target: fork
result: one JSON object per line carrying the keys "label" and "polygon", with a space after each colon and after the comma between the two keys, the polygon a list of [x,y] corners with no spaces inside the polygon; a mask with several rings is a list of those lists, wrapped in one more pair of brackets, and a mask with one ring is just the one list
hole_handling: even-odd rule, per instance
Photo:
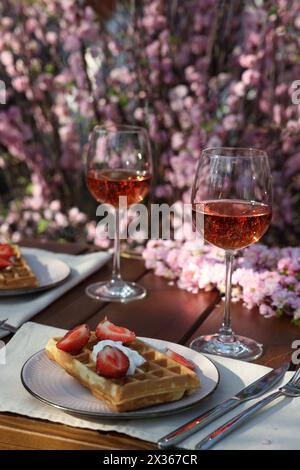
{"label": "fork", "polygon": [[250,417],[262,408],[281,396],[294,398],[300,396],[300,367],[290,380],[290,381],[276,391],[272,393],[237,415],[215,430],[203,439],[196,445],[195,449],[200,450],[205,450],[210,448],[239,426]]}
{"label": "fork", "polygon": [[0,329],[3,329],[8,331],[12,333],[16,332],[14,328],[9,326],[10,325],[6,325],[6,323],[8,319],[7,318],[5,319],[0,321]]}

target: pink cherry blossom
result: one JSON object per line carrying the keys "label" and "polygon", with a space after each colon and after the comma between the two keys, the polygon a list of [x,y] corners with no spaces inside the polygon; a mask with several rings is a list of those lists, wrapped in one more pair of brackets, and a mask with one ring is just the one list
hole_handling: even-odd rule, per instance
{"label": "pink cherry blossom", "polygon": [[[258,244],[245,249],[245,255],[238,257],[232,279],[233,283],[232,295],[234,300],[242,300],[248,309],[258,307],[261,314],[269,318],[279,313],[286,313],[298,321],[300,305],[300,283],[298,279],[300,275],[300,248],[269,248],[263,245]],[[149,241],[143,254],[147,267],[154,270],[155,274],[168,278],[176,279],[178,287],[196,294],[200,289],[209,290],[216,288],[224,295],[225,289],[224,281],[225,277],[224,252],[214,247],[205,245],[201,246],[198,241],[179,241],[169,242],[161,240]]]}

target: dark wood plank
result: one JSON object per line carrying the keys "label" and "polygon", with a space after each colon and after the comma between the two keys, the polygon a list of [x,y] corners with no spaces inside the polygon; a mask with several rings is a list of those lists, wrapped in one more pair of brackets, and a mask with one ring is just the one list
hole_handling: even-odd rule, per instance
{"label": "dark wood plank", "polygon": [[0,450],[30,450],[30,449],[25,447],[19,446],[12,444],[6,443],[2,443],[1,442],[0,447],[1,445]]}
{"label": "dark wood plank", "polygon": [[73,243],[61,242],[61,243],[53,241],[33,240],[24,239],[20,242],[20,246],[38,248],[56,252],[71,254],[75,255],[84,253],[90,251],[90,246],[86,244],[80,243]]}
{"label": "dark wood plank", "polygon": [[111,303],[95,313],[89,320],[89,325],[93,328],[106,316],[113,322],[117,324],[123,325],[135,331],[138,336],[146,336],[180,343],[184,343],[188,337],[190,337],[194,330],[215,306],[219,298],[218,292],[203,292],[197,295],[178,289],[175,285],[171,285],[164,279],[156,276],[151,272],[147,272],[138,282],[148,290],[147,295],[145,299],[125,304]]}
{"label": "dark wood plank", "polygon": [[[289,317],[275,318],[267,319],[260,315],[257,309],[250,310],[245,308],[241,302],[232,304],[232,322],[234,331],[239,334],[255,339],[264,345],[264,355],[255,362],[259,364],[266,365],[270,367],[276,367],[284,362],[291,359],[292,352],[295,351],[291,347],[293,341],[300,338],[300,329],[291,323]],[[209,334],[217,332],[221,324],[223,317],[223,309],[224,305],[222,301],[220,303],[193,335],[191,339],[203,334]]]}
{"label": "dark wood plank", "polygon": [[[98,271],[74,288],[58,299],[48,307],[33,318],[35,322],[68,329],[73,327],[79,323],[88,322],[89,318],[94,316],[96,312],[102,309],[106,304],[102,302],[90,299],[85,293],[85,288],[92,283],[105,280],[111,278],[112,267],[110,262]],[[136,260],[124,260],[122,263],[122,274],[125,280],[135,281],[141,277],[145,271],[144,263]]]}
{"label": "dark wood plank", "polygon": [[126,449],[130,450],[147,449],[156,449],[153,444],[113,432],[109,433],[93,431],[85,429],[70,427],[65,425],[38,420],[7,413],[0,413],[0,449],[13,449],[56,450],[109,450]]}

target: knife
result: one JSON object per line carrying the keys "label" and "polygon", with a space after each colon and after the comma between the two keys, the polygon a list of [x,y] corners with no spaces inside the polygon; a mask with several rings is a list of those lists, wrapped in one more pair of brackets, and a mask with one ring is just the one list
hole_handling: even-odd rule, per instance
{"label": "knife", "polygon": [[198,417],[193,419],[187,423],[161,438],[158,442],[159,449],[165,449],[176,445],[180,442],[186,439],[203,428],[208,424],[228,412],[235,408],[239,405],[244,402],[258,397],[271,389],[274,385],[280,381],[289,368],[290,364],[285,362],[281,367],[274,369],[239,392],[233,397],[221,403],[215,407],[209,410]]}

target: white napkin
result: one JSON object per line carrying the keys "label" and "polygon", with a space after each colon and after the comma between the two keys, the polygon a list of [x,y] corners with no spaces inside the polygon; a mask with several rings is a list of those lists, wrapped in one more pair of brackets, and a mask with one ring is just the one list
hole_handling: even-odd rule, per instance
{"label": "white napkin", "polygon": [[[0,321],[7,319],[7,324],[14,328],[19,328],[24,322],[29,320],[69,290],[106,264],[111,256],[108,252],[102,252],[80,255],[71,255],[51,252],[38,249],[30,249],[26,248],[26,253],[33,253],[41,255],[54,257],[66,263],[71,269],[71,274],[65,282],[58,286],[43,293],[9,297],[0,297]],[[10,333],[8,331],[0,328],[0,339]]]}
{"label": "white napkin", "polygon": [[[269,368],[239,361],[212,356],[220,372],[221,380],[218,388],[212,396],[193,409],[173,416],[143,420],[110,421],[94,422],[75,418],[40,402],[32,397],[23,387],[20,380],[20,374],[21,368],[26,359],[39,350],[43,348],[50,337],[62,334],[62,330],[29,322],[23,325],[6,347],[6,365],[0,365],[0,411],[6,411],[66,424],[72,426],[103,431],[117,431],[141,439],[154,442],[167,433],[223,400],[231,396],[246,385],[252,382],[270,370]],[[277,401],[262,411],[214,447],[214,449],[300,449],[299,433],[300,417],[300,398],[290,399],[286,398]],[[196,443],[209,432],[242,409],[242,406],[211,424],[204,430],[184,442],[183,446],[188,449],[193,449]],[[293,373],[287,372],[284,381],[288,381]]]}

